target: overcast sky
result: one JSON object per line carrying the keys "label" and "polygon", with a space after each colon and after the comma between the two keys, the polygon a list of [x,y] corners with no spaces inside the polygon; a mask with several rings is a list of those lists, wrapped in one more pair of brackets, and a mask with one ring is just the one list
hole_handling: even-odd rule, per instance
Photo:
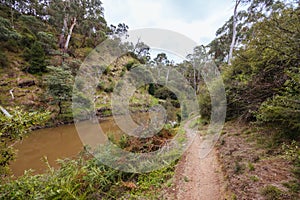
{"label": "overcast sky", "polygon": [[198,44],[207,44],[215,37],[215,33],[219,27],[221,27],[229,18],[233,14],[234,0],[156,0],[102,0],[104,9],[105,9],[104,14],[108,24],[112,24],[116,25],[119,23],[124,23],[128,25],[130,30],[141,28],[159,28],[172,30],[185,35],[193,40]]}

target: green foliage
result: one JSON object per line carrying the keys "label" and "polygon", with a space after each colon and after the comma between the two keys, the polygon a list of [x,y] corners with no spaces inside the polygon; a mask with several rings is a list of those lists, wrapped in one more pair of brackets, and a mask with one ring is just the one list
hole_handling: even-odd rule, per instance
{"label": "green foliage", "polygon": [[207,88],[201,88],[200,93],[198,97],[199,106],[200,110],[200,114],[203,119],[207,121],[208,120],[210,119],[211,111],[211,98],[209,92]]}
{"label": "green foliage", "polygon": [[31,45],[37,41],[37,38],[35,34],[31,31],[29,27],[23,27],[21,31],[20,29],[20,32],[22,36],[20,42],[21,46],[23,46],[23,48],[27,48],[32,46]]}
{"label": "green foliage", "polygon": [[111,72],[111,67],[109,66],[107,66],[103,72],[104,75],[109,75]]}
{"label": "green foliage", "polygon": [[297,143],[296,141],[292,141],[291,144],[289,144],[283,143],[282,145],[282,149],[284,153],[284,158],[285,158],[290,161],[295,162],[300,162],[300,148]]}
{"label": "green foliage", "polygon": [[0,67],[3,68],[7,67],[8,65],[8,60],[6,55],[5,52],[3,52],[0,48]]}
{"label": "green foliage", "polygon": [[[29,113],[24,111],[18,107],[10,111],[11,117],[7,117],[1,114],[0,115],[0,140],[1,138],[0,147],[0,173],[3,177],[0,177],[0,183],[4,177],[9,171],[8,165],[14,158],[14,149],[10,146],[7,145],[16,139],[20,139],[27,135],[31,129],[40,125],[43,125],[49,118],[50,114],[47,112],[43,113],[33,112]],[[5,137],[7,139],[2,139]]]}
{"label": "green foliage", "polygon": [[248,162],[248,165],[249,171],[255,171],[255,169],[254,165],[250,162]]}
{"label": "green foliage", "polygon": [[5,142],[0,142],[0,175],[1,173],[0,180],[0,184],[8,173],[9,175],[10,170],[9,167],[9,163],[15,159],[15,152],[13,148],[8,146],[7,145]]}
{"label": "green foliage", "polygon": [[165,168],[145,174],[135,174],[118,171],[99,163],[99,162],[96,158],[88,159],[81,158],[74,160],[68,160],[68,159],[59,161],[61,166],[59,170],[55,170],[49,166],[49,172],[41,175],[32,175],[28,173],[16,180],[12,180],[5,184],[0,185],[0,199],[84,199],[121,199],[130,197],[131,199],[144,197],[151,198],[157,197],[157,193],[155,193],[165,182],[173,176],[174,172],[174,162],[170,167]]}
{"label": "green foliage", "polygon": [[3,47],[9,51],[11,52],[18,53],[19,53],[21,48],[20,49],[19,41],[14,39],[7,39],[9,40],[5,43],[4,43]]}
{"label": "green foliage", "polygon": [[40,41],[42,45],[45,50],[45,51],[49,52],[51,50],[56,48],[56,40],[57,40],[53,34],[48,32],[42,32],[42,31],[37,33],[38,40]]}
{"label": "green foliage", "polygon": [[149,84],[148,92],[150,95],[154,95],[155,93],[155,86],[152,82],[151,84]]}
{"label": "green foliage", "polygon": [[62,103],[66,101],[70,101],[71,99],[73,88],[73,78],[69,69],[64,66],[60,67],[55,67],[51,66],[47,68],[50,70],[50,73],[46,78],[47,93],[52,97],[52,102],[56,103],[58,105],[59,109],[58,115],[63,113],[62,107]]}
{"label": "green foliage", "polygon": [[[297,93],[289,91],[290,86],[286,85],[288,80],[294,82],[289,74],[292,71],[298,74],[299,66],[299,62],[300,58],[298,53],[300,44],[298,38],[300,27],[299,9],[287,8],[277,12],[273,12],[268,18],[256,23],[253,27],[253,35],[237,53],[236,57],[233,61],[231,66],[224,66],[224,70],[223,75],[225,83],[228,100],[228,117],[231,118],[241,117],[247,120],[254,120],[256,111],[261,110],[257,116],[260,120],[274,124],[279,123],[289,125],[296,125],[294,119],[299,119],[297,113],[296,104],[285,106],[286,101],[282,99],[295,99],[299,97]],[[292,113],[297,114],[288,123],[283,119],[289,120]],[[274,110],[274,116],[270,115]],[[272,117],[275,120],[272,122]],[[262,105],[266,100],[267,102]],[[285,93],[282,91],[288,91]],[[285,115],[283,112],[287,112]]]}
{"label": "green foliage", "polygon": [[30,31],[35,34],[36,34],[41,31],[46,29],[44,28],[46,28],[44,24],[41,20],[34,16],[30,15],[21,15],[19,19],[18,20],[22,27],[30,28]]}
{"label": "green foliage", "polygon": [[162,88],[157,88],[159,89],[155,90],[154,96],[157,98],[166,100],[168,98],[175,100],[177,100],[177,96],[167,88],[165,87],[160,87]]}
{"label": "green foliage", "polygon": [[299,118],[300,120],[300,79],[299,70],[295,70],[292,72],[288,72],[290,79],[287,80],[284,85],[283,92],[282,92],[275,96],[262,103],[256,115],[259,122],[279,127],[288,132],[291,137],[295,138],[299,137],[300,125]]}
{"label": "green foliage", "polygon": [[105,83],[101,81],[100,81],[97,86],[97,89],[100,90],[104,90],[105,88]]}
{"label": "green foliage", "polygon": [[46,64],[47,66],[45,59],[46,59],[45,52],[42,46],[39,42],[34,42],[31,46],[31,48],[25,50],[24,55],[25,60],[28,61],[29,65],[26,69],[28,72],[34,74],[46,72]]}
{"label": "green foliage", "polygon": [[293,169],[292,171],[295,177],[295,180],[289,181],[290,182],[283,184],[290,190],[293,195],[298,196],[299,196],[300,188],[300,152],[299,143],[295,142],[297,141],[293,141],[289,144],[283,143],[282,145],[282,149],[284,153],[283,157],[294,164]]}
{"label": "green foliage", "polygon": [[125,68],[129,71],[137,64],[139,64],[138,61],[134,60],[130,61],[125,65]]}
{"label": "green foliage", "polygon": [[7,117],[1,114],[0,115],[0,136],[8,136],[9,138],[18,139],[24,137],[24,135],[28,133],[32,127],[35,127],[47,121],[49,117],[49,113],[48,112],[44,113],[32,112],[31,113],[23,111],[23,110],[17,107],[17,108],[13,109],[11,113],[12,117]]}
{"label": "green foliage", "polygon": [[180,118],[184,120],[188,118],[189,116],[188,117],[188,112],[187,107],[185,101],[182,106],[181,113],[181,114]]}
{"label": "green foliage", "polygon": [[191,128],[199,127],[200,129],[200,125],[201,126],[205,124],[205,120],[200,117],[199,117],[195,119],[189,124],[190,129]]}
{"label": "green foliage", "polygon": [[15,40],[20,39],[21,36],[13,29],[12,30],[11,25],[9,21],[9,20],[2,17],[0,17],[0,41],[6,41],[10,39],[14,39]]}
{"label": "green foliage", "polygon": [[261,193],[265,198],[267,200],[281,200],[283,197],[283,192],[275,186],[271,185],[267,185],[269,186],[264,187],[261,192]]}
{"label": "green foliage", "polygon": [[114,89],[114,84],[113,83],[111,84],[103,90],[107,93],[112,93]]}

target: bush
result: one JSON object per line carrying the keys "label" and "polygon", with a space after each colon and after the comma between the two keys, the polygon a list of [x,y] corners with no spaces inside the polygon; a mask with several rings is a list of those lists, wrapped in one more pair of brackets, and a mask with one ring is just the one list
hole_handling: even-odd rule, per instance
{"label": "bush", "polygon": [[300,116],[300,80],[299,69],[296,69],[291,72],[286,73],[291,77],[286,82],[282,90],[282,92],[275,96],[262,103],[256,115],[257,119],[262,123],[267,124],[281,128],[281,130],[285,131],[293,139],[300,137],[300,120],[299,122]]}
{"label": "bush", "polygon": [[115,87],[115,85],[116,84],[112,83],[111,84],[103,90],[107,93],[112,93]]}
{"label": "bush", "polygon": [[[256,119],[254,113],[260,109],[267,112],[269,116],[261,116],[261,119],[271,122],[271,110],[276,111],[274,125],[280,121],[281,124],[289,125],[289,120],[282,119],[292,113],[285,115],[281,111],[286,111],[299,112],[292,107],[285,107],[283,101],[281,104],[282,98],[277,97],[285,86],[286,82],[289,78],[287,72],[295,68],[299,69],[299,40],[295,36],[299,29],[299,9],[290,8],[286,8],[279,13],[275,12],[260,22],[256,23],[253,27],[253,33],[255,33],[255,37],[251,37],[244,47],[237,51],[236,56],[231,65],[223,68],[223,74],[227,92],[228,100],[228,105],[227,110],[230,118],[235,118],[240,117],[251,122]],[[268,102],[261,107],[261,104],[266,101]],[[279,23],[283,28],[277,28]],[[293,126],[296,123],[292,122]],[[273,100],[269,100],[275,97]]]}
{"label": "bush", "polygon": [[47,53],[49,54],[52,49],[56,49],[56,40],[55,36],[51,33],[45,32],[38,32],[37,35],[38,38],[41,43],[41,44]]}
{"label": "bush", "polygon": [[49,167],[49,172],[41,175],[32,175],[28,172],[23,176],[16,180],[12,180],[5,184],[0,185],[0,199],[129,199],[138,199],[143,198],[146,196],[150,199],[159,199],[157,191],[165,182],[173,176],[175,163],[173,163],[167,168],[162,169],[145,174],[135,174],[118,171],[99,163],[99,162],[96,158],[88,159],[81,157],[75,160],[70,160],[68,159],[59,161],[61,167],[57,170],[51,168],[46,160],[46,163]]}
{"label": "bush", "polygon": [[4,68],[8,66],[8,60],[6,54],[2,51],[0,49],[0,64],[1,68]]}
{"label": "bush", "polygon": [[21,36],[14,30],[11,28],[11,24],[10,24],[9,20],[6,19],[2,17],[0,17],[0,41],[6,41],[10,39],[14,39],[15,40],[20,39]]}
{"label": "bush", "polygon": [[[9,111],[12,116],[10,117],[5,116],[0,113],[0,140],[1,138],[0,145],[0,170],[2,178],[6,175],[9,170],[8,166],[10,162],[14,159],[14,149],[7,144],[11,144],[15,140],[22,138],[26,134],[34,127],[39,125],[43,125],[49,118],[49,113],[39,113],[35,112],[29,113],[24,111],[19,108],[15,108],[14,110]],[[5,140],[2,138],[6,138]],[[2,181],[0,178],[0,182]]]}
{"label": "bush", "polygon": [[211,114],[211,98],[209,94],[209,91],[205,88],[203,88],[200,92],[200,94],[198,98],[199,106],[200,110],[200,114],[202,118],[206,120],[210,120]]}
{"label": "bush", "polygon": [[264,187],[261,192],[261,193],[265,198],[267,200],[281,200],[283,198],[283,194],[281,190],[276,187],[272,185],[267,185],[269,186]]}
{"label": "bush", "polygon": [[97,84],[97,89],[100,90],[104,90],[105,88],[105,83],[101,81]]}
{"label": "bush", "polygon": [[157,98],[166,100],[168,98],[175,100],[177,100],[177,96],[167,88],[166,87],[162,87],[158,89],[155,92],[154,96]]}
{"label": "bush", "polygon": [[125,66],[125,68],[129,71],[137,64],[139,63],[135,60],[131,60],[133,61],[129,61]]}
{"label": "bush", "polygon": [[46,59],[45,52],[40,43],[38,42],[34,42],[31,46],[31,48],[29,49],[27,48],[24,53],[24,57],[27,62],[28,60],[29,65],[26,69],[28,72],[34,74],[46,72],[46,64],[47,66],[45,59]]}
{"label": "bush", "polygon": [[20,47],[17,40],[13,39],[9,39],[5,44],[4,46],[7,50],[11,52],[18,53],[20,51]]}
{"label": "bush", "polygon": [[151,84],[149,84],[148,92],[150,95],[154,95],[155,93],[155,86],[152,82]]}
{"label": "bush", "polygon": [[41,20],[34,16],[30,15],[21,15],[19,19],[20,22],[23,27],[25,27],[30,28],[31,32],[36,34],[40,31],[45,30],[45,28],[46,28],[44,24]]}

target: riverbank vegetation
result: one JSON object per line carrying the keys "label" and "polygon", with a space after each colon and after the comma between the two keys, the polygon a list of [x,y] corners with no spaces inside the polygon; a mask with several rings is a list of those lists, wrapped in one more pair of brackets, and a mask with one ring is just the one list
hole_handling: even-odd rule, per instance
{"label": "riverbank vegetation", "polygon": [[[143,64],[176,69],[182,74],[194,89],[199,101],[201,118],[191,124],[191,127],[208,124],[211,116],[211,97],[198,67],[204,65],[208,60],[216,63],[224,82],[227,99],[227,122],[218,145],[220,162],[226,175],[228,199],[253,198],[278,199],[295,199],[299,198],[300,178],[300,65],[300,1],[235,0],[234,15],[216,33],[216,37],[210,44],[197,46],[191,54],[181,63],[173,63],[165,53],[160,53],[154,58],[150,58],[150,48],[141,42],[127,45],[129,52],[110,65],[106,66],[96,88],[94,103],[81,92],[75,95],[86,105],[94,106],[98,118],[113,115],[110,103],[112,94],[119,80],[130,70]],[[101,1],[5,1],[0,1],[0,103],[13,117],[8,117],[0,113],[1,156],[0,160],[1,182],[0,191],[2,199],[34,199],[136,199],[141,198],[158,199],[163,197],[159,193],[161,187],[170,187],[176,161],[165,168],[145,174],[124,173],[100,164],[95,158],[88,159],[85,151],[77,159],[60,161],[61,169],[53,169],[50,165],[47,173],[35,176],[29,172],[15,180],[10,180],[8,165],[14,157],[13,149],[9,146],[18,139],[22,139],[33,128],[44,125],[49,126],[72,122],[73,116],[71,107],[74,78],[86,56],[100,43],[106,39],[111,38],[116,42],[119,36],[126,35],[129,27],[124,23],[108,26],[104,17],[104,9]],[[130,112],[146,112],[152,107],[159,104],[166,108],[168,121],[180,121],[187,113],[174,93],[158,84],[150,84],[138,89],[130,100]],[[165,141],[174,136],[174,127],[168,125],[155,137],[145,140],[124,136],[119,139],[108,136],[117,146],[132,152],[152,152],[163,146]],[[167,75],[162,73],[162,80],[171,81]],[[242,3],[244,8],[237,9]],[[276,178],[275,173],[281,175]]]}

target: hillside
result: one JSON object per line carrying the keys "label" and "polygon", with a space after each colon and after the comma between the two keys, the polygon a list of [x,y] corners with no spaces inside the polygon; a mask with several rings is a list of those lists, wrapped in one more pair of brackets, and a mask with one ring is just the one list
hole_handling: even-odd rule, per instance
{"label": "hillside", "polygon": [[[91,1],[87,0],[73,1],[69,0],[7,1],[0,1],[0,110],[3,106],[9,113],[0,112],[0,199],[14,198],[77,199],[208,199],[243,199],[290,200],[299,199],[300,187],[300,10],[300,1],[235,0],[232,15],[217,31],[209,45],[198,45],[178,64],[163,50],[153,57],[152,49],[139,38],[137,44],[122,42],[121,37],[129,37],[128,26],[123,23],[108,26],[104,15],[104,6],[100,0]],[[138,135],[108,133],[105,145],[99,145],[99,150],[104,152],[101,158],[91,157],[91,146],[84,146],[82,152],[75,158],[61,160],[58,169],[51,167],[46,157],[42,158],[48,169],[47,173],[35,175],[29,172],[18,178],[10,175],[9,165],[16,157],[14,145],[26,137],[35,128],[52,127],[69,123],[86,121],[95,113],[100,121],[113,120],[111,102],[115,94],[121,94],[116,108],[118,116],[123,116],[127,108],[123,103],[129,101],[130,116],[137,114],[146,115],[145,119],[139,115],[134,120],[139,125],[131,132]],[[144,78],[151,82],[138,87],[131,97],[127,96],[131,82]],[[188,144],[189,134],[197,137],[185,152],[177,152],[181,145]],[[157,164],[151,155],[163,155],[160,163],[164,166],[156,171],[151,168]],[[120,48],[127,52],[110,63],[97,62],[118,55]],[[202,150],[212,152],[202,159],[200,154]],[[95,48],[104,41],[109,41],[103,49]],[[146,137],[153,130],[159,127],[157,134]],[[83,74],[92,79],[76,79]],[[91,131],[84,127],[83,132],[88,136]],[[113,163],[113,167],[106,166],[102,161]],[[130,170],[120,170],[127,163]],[[177,96],[176,90],[187,92]],[[127,117],[124,125],[131,124]],[[29,152],[36,150],[29,145]],[[138,68],[138,74],[130,73]],[[167,87],[175,83],[177,88]],[[164,149],[172,150],[164,155]],[[141,169],[148,173],[136,173]],[[49,128],[49,134],[56,130]],[[91,60],[90,65],[83,65]],[[173,142],[176,149],[171,149]]]}

